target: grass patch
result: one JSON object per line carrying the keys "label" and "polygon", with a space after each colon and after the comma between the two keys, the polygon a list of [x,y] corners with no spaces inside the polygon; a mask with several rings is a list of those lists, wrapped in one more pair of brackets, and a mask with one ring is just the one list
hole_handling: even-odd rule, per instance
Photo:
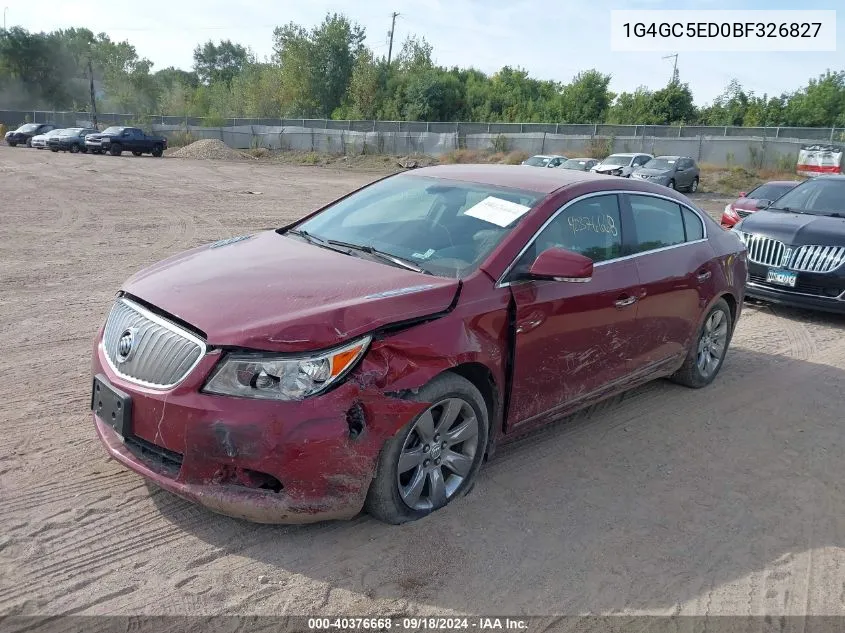
{"label": "grass patch", "polygon": [[805,180],[792,170],[767,168],[761,169],[753,169],[737,166],[727,168],[709,164],[700,165],[701,173],[701,185],[699,190],[703,192],[720,194],[730,196],[735,196],[740,192],[747,192],[765,182],[773,180]]}

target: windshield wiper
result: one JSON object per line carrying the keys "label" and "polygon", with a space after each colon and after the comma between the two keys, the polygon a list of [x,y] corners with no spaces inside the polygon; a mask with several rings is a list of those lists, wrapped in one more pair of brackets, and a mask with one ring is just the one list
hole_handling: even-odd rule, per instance
{"label": "windshield wiper", "polygon": [[805,212],[801,210],[789,207],[776,207],[772,206],[765,209],[766,210],[783,211],[783,212],[799,214],[805,214]]}
{"label": "windshield wiper", "polygon": [[326,240],[327,243],[333,245],[360,251],[377,257],[385,261],[387,261],[418,273],[431,274],[430,272],[420,267],[411,261],[377,249],[370,245],[361,245],[335,240]]}
{"label": "windshield wiper", "polygon": [[316,236],[302,229],[291,229],[284,232],[284,234],[289,234],[304,238],[309,243],[315,245],[337,252],[350,255],[348,251],[338,248],[333,247],[330,243],[331,242]]}

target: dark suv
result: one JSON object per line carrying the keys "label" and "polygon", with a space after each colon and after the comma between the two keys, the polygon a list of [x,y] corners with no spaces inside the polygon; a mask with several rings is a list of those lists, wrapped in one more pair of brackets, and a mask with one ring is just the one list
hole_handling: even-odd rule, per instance
{"label": "dark suv", "polygon": [[33,137],[40,134],[44,134],[57,128],[54,124],[46,123],[28,123],[20,126],[17,130],[7,132],[4,138],[10,147],[14,147],[20,144],[24,144],[28,147],[31,147],[31,142]]}
{"label": "dark suv", "polygon": [[99,132],[94,128],[69,128],[63,130],[47,139],[47,146],[52,152],[64,151],[68,151],[72,153],[86,152],[85,137],[89,134],[93,134]]}

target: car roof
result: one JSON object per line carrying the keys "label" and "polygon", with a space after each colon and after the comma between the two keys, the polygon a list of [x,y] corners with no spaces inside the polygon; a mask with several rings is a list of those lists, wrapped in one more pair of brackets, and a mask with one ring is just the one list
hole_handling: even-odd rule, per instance
{"label": "car roof", "polygon": [[572,157],[574,158],[569,158],[568,160],[578,161],[582,161],[599,160],[591,157]]}
{"label": "car roof", "polygon": [[799,184],[804,181],[798,180],[771,180],[773,181],[768,181],[760,184],[753,188],[755,189],[765,185],[795,185]]}
{"label": "car roof", "polygon": [[558,155],[552,154],[554,155],[544,154],[539,154],[531,156],[531,158],[559,158],[563,157],[562,155]]}
{"label": "car roof", "polygon": [[632,157],[642,155],[649,155],[645,153],[640,152],[642,153],[614,153],[609,155],[608,157],[613,156],[628,157]]}
{"label": "car roof", "polygon": [[576,170],[550,169],[527,169],[523,166],[513,165],[464,164],[454,164],[419,168],[405,174],[452,180],[531,191],[544,194],[549,194],[563,187],[586,181],[607,182],[607,176]]}
{"label": "car roof", "polygon": [[[815,176],[810,179],[814,180],[841,180],[845,179],[845,174],[823,174],[821,175]],[[790,180],[785,182],[791,182]]]}
{"label": "car roof", "polygon": [[691,157],[679,155],[661,155],[654,158],[661,159],[673,159],[675,160],[683,158],[691,158]]}

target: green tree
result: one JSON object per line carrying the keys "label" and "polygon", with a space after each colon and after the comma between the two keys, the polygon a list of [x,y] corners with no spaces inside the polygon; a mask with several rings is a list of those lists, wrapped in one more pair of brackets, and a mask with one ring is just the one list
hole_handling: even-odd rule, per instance
{"label": "green tree", "polygon": [[607,89],[612,76],[603,74],[595,70],[589,70],[577,74],[571,83],[563,87],[560,99],[562,107],[564,121],[568,123],[599,123],[605,121],[611,104],[615,96]]}
{"label": "green tree", "polygon": [[200,81],[206,84],[217,82],[231,83],[232,79],[243,71],[252,60],[252,56],[246,48],[227,39],[217,44],[210,40],[195,48],[193,53],[194,61],[194,70]]}

